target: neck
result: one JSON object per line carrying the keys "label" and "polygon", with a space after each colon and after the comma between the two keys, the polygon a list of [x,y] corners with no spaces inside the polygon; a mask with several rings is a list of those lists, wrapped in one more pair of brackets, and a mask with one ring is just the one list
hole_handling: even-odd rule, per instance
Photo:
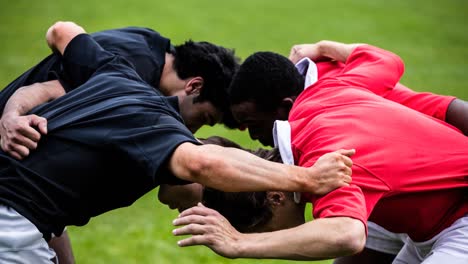
{"label": "neck", "polygon": [[185,94],[185,90],[184,89],[185,85],[185,81],[180,79],[178,75],[173,66],[174,56],[169,53],[165,53],[165,63],[160,78],[159,89],[164,95],[169,96],[177,96]]}

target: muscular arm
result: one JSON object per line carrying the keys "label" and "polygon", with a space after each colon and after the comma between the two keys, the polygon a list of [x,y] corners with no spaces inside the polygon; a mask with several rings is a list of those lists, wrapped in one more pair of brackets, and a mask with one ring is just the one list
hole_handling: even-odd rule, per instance
{"label": "muscular arm", "polygon": [[225,191],[259,191],[270,190],[310,192],[316,194],[324,194],[338,187],[347,185],[350,181],[352,161],[344,155],[353,155],[355,150],[330,153],[323,156],[310,168],[306,168],[267,161],[245,151],[233,148],[226,148],[214,145],[204,145],[198,146],[191,143],[182,143],[174,152],[168,163],[170,171],[183,180],[194,182],[217,189]]}
{"label": "muscular arm", "polygon": [[296,227],[272,232],[244,234],[239,233],[230,225],[228,221],[217,212],[203,206],[197,206],[185,211],[173,222],[175,226],[186,225],[172,232],[176,235],[194,235],[178,242],[179,246],[206,245],[218,254],[231,258],[267,258],[301,260],[312,260],[325,259],[355,254],[359,252],[364,248],[366,237],[364,224],[360,221],[352,218],[344,217],[323,218],[312,221]]}

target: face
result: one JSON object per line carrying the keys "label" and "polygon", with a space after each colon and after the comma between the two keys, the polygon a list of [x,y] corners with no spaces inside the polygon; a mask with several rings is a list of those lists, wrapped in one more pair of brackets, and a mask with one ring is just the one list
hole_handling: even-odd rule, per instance
{"label": "face", "polygon": [[201,184],[195,183],[184,185],[161,185],[159,188],[158,197],[161,203],[165,204],[171,209],[177,209],[180,213],[184,210],[197,205],[197,203],[201,201],[203,188]]}
{"label": "face", "polygon": [[248,128],[251,139],[258,140],[264,145],[274,146],[272,133],[274,121],[276,120],[283,119],[279,116],[277,111],[270,113],[266,112],[258,111],[254,103],[252,102],[245,102],[231,106],[231,110],[235,119],[243,127]]}
{"label": "face", "polygon": [[201,126],[206,125],[214,126],[216,124],[221,122],[222,118],[222,113],[211,103],[207,101],[201,102],[193,102],[193,100],[197,95],[189,95],[180,99],[179,109],[180,107],[180,113],[188,129],[194,134]]}

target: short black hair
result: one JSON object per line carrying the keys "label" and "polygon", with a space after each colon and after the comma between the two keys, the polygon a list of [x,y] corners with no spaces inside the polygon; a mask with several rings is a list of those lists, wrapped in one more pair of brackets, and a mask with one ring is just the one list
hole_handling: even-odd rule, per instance
{"label": "short black hair", "polygon": [[228,94],[227,90],[233,77],[239,66],[240,59],[234,55],[234,50],[225,48],[208,42],[196,42],[189,40],[183,44],[174,47],[174,62],[173,66],[179,78],[184,79],[196,76],[200,76],[204,79],[204,84],[199,96],[194,99],[198,102],[209,101],[218,109],[223,113],[223,124],[229,128],[237,128],[238,124],[234,121],[229,106]]}
{"label": "short black hair", "polygon": [[297,95],[303,90],[304,82],[304,77],[298,72],[293,63],[283,56],[279,54],[271,52],[256,52],[248,57],[242,64],[233,79],[229,88],[229,96],[231,105],[247,102],[251,102],[255,104],[258,110],[265,111],[272,111],[276,109],[284,98]]}
{"label": "short black hair", "polygon": [[[242,232],[250,232],[258,226],[261,226],[269,222],[273,216],[272,206],[267,196],[267,192],[224,192],[210,188],[204,187],[203,194],[202,203],[207,207],[211,208],[217,211],[225,217],[230,222],[233,227]],[[272,161],[281,162],[281,158],[278,149],[274,148],[275,149],[259,149],[254,151],[246,150],[262,158]],[[240,147],[240,146],[228,140],[218,137],[212,137],[202,141],[206,144],[215,144],[232,147]]]}

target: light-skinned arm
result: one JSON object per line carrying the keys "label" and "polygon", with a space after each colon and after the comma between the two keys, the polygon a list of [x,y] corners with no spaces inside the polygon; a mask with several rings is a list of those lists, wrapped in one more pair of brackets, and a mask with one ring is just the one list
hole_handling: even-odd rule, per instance
{"label": "light-skinned arm", "polygon": [[296,63],[303,58],[307,57],[314,61],[326,58],[342,62],[346,62],[347,59],[354,50],[354,49],[363,44],[348,44],[325,40],[323,40],[313,44],[299,44],[292,47],[289,55],[289,59],[294,63]]}
{"label": "light-skinned arm", "polygon": [[37,83],[19,88],[10,98],[6,104],[0,122],[0,143],[2,150],[17,159],[22,159],[29,155],[30,151],[36,149],[38,142],[43,134],[47,134],[47,119],[34,115],[24,115],[35,107],[42,104],[55,99],[63,95],[65,91],[59,81],[54,80],[42,83]]}
{"label": "light-skinned arm", "polygon": [[366,241],[365,226],[361,221],[347,217],[338,217],[317,219],[293,228],[270,232],[243,234],[234,229],[227,220],[216,211],[205,207],[201,204],[185,211],[172,223],[176,226],[183,226],[173,231],[173,235],[192,235],[191,237],[180,240],[177,245],[184,247],[198,245],[205,245],[221,256],[232,258],[258,258],[304,260],[315,260],[326,259],[355,254],[363,250]]}
{"label": "light-skinned arm", "polygon": [[[0,122],[0,145],[3,151],[17,159],[22,159],[29,155],[30,151],[35,149],[42,134],[47,134],[47,119],[34,115],[30,115],[22,116],[35,107],[41,104],[57,98],[63,95],[65,91],[61,84],[57,80],[42,83],[38,83],[20,88],[15,92],[6,104]],[[84,29],[71,22],[57,22],[47,31],[46,38],[48,44],[50,48],[63,54],[66,45],[78,34],[85,33]],[[38,131],[33,127],[37,127]]]}
{"label": "light-skinned arm", "polygon": [[352,160],[348,157],[354,154],[355,150],[341,150],[323,155],[312,167],[306,168],[267,161],[245,151],[234,148],[227,148],[214,145],[195,145],[191,143],[182,143],[174,152],[169,161],[169,169],[174,175],[184,180],[194,182],[223,191],[235,192],[240,191],[264,191],[268,190],[289,191],[308,192],[319,195],[324,194],[339,187],[348,185],[351,181],[351,172]]}

